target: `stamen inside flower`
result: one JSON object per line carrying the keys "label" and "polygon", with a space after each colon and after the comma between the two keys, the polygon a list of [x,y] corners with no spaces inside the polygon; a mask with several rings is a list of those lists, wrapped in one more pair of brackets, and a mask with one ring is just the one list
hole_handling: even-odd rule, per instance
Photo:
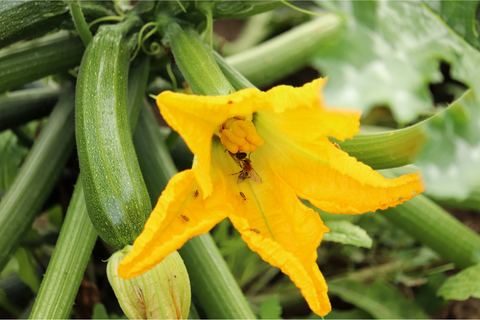
{"label": "stamen inside flower", "polygon": [[223,144],[226,149],[232,153],[236,153],[240,151],[249,152],[253,152],[259,147],[263,146],[264,142],[262,138],[258,134],[254,125],[252,121],[243,120],[235,118],[230,118],[232,119],[227,120],[223,125],[219,127],[219,131],[222,145]]}

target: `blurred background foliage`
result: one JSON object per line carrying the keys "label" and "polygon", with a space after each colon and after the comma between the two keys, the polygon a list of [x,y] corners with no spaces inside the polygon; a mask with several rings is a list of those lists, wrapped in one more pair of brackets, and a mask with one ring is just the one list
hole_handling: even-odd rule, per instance
{"label": "blurred background foliage", "polygon": [[[480,51],[478,29],[479,1],[292,1],[302,9],[327,15],[314,20],[312,15],[284,6],[244,19],[215,21],[213,40],[215,50],[262,91],[280,83],[299,86],[320,76],[329,78],[324,91],[326,103],[331,106],[362,109],[362,133],[379,132],[407,128],[426,119],[431,119],[423,125],[422,150],[411,167],[386,171],[386,176],[421,169],[427,185],[425,201],[443,206],[434,210],[453,216],[476,233],[480,232]],[[391,216],[401,216],[402,212],[390,209],[383,213],[369,213],[359,216],[341,216],[318,212],[330,230],[318,250],[318,263],[327,280],[333,309],[325,319],[384,318],[480,318],[480,266],[480,252],[477,246],[466,264],[461,266],[416,233],[408,221],[403,225]],[[2,271],[0,277],[0,317],[27,318],[56,243],[78,173],[77,157],[75,152],[70,157],[57,182],[20,247]],[[225,220],[212,230],[213,237],[254,312],[260,318],[319,318],[311,313],[299,290],[280,270],[271,266],[248,248],[230,222]],[[95,246],[75,301],[72,318],[117,318],[123,315],[106,280],[104,260],[114,251],[99,239]],[[45,123],[45,119],[57,99],[45,99],[46,111],[30,122],[1,127],[0,140],[0,195],[4,194],[12,184],[30,149]],[[164,52],[152,60],[148,92],[154,94],[176,87],[165,67],[169,57]],[[191,167],[192,155],[182,140],[164,126],[161,131],[179,171]],[[15,89],[20,90],[49,90],[58,98],[60,80],[71,79],[76,72],[74,68]],[[58,28],[74,29],[69,17],[59,8]],[[427,219],[423,228],[429,228],[427,210],[414,204],[413,210]],[[180,72],[174,65],[173,72],[181,91],[185,85]],[[281,59],[286,50],[298,50],[288,61]],[[0,99],[0,110],[8,108],[5,93]],[[160,124],[165,126],[156,107],[151,105]],[[175,2],[168,2],[170,10],[180,10]],[[201,317],[206,316],[197,302],[196,309]],[[452,239],[452,251],[462,251]],[[112,14],[114,6],[108,5],[102,8]],[[312,23],[321,24],[321,32],[314,28]],[[234,18],[227,15],[218,13],[218,18]],[[446,221],[445,230],[451,227]]]}

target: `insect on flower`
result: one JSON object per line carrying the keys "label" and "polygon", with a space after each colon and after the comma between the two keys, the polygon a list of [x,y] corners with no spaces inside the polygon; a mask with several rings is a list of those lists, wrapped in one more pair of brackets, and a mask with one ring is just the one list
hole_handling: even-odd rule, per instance
{"label": "insect on flower", "polygon": [[240,183],[249,178],[258,183],[262,183],[262,179],[260,177],[253,168],[252,164],[250,159],[248,158],[247,157],[245,152],[239,152],[235,154],[234,154],[230,152],[229,153],[235,161],[238,164],[243,168],[240,172],[232,174],[230,175],[237,175],[238,173],[238,178],[237,183]]}
{"label": "insect on flower", "polygon": [[242,192],[240,192],[240,195],[245,202],[247,200],[245,194]]}
{"label": "insect on flower", "polygon": [[193,196],[195,198],[197,198],[199,194],[199,191],[197,190],[195,190]]}

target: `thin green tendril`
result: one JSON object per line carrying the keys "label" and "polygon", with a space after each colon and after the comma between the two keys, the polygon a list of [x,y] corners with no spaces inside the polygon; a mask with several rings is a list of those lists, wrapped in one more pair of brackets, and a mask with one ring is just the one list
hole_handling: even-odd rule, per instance
{"label": "thin green tendril", "polygon": [[155,100],[157,99],[157,95],[151,94],[149,94],[149,97]]}
{"label": "thin green tendril", "polygon": [[178,4],[181,8],[184,13],[186,13],[187,12],[185,8],[182,4],[180,0],[176,0]]}
{"label": "thin green tendril", "polygon": [[119,16],[124,17],[125,17],[125,12],[124,14],[116,3],[114,6],[114,8],[115,10]]}
{"label": "thin green tendril", "polygon": [[302,9],[291,4],[284,0],[278,0],[285,5],[286,5],[297,11],[311,15],[322,16],[328,15],[323,13],[318,13],[307,10]]}
{"label": "thin green tendril", "polygon": [[142,36],[146,28],[151,27],[149,26],[154,26],[154,29],[152,30],[157,30],[155,22],[149,22],[142,27],[139,33],[137,47],[131,59],[131,61],[133,61],[137,55],[140,49],[141,47],[142,49],[142,44],[145,39]]}
{"label": "thin green tendril", "polygon": [[142,40],[142,48],[145,53],[149,55],[154,55],[159,53],[160,51],[161,53],[162,46],[156,42],[152,42],[150,45],[150,51],[146,48],[145,47],[145,41],[157,31],[157,27],[155,26]]}
{"label": "thin green tendril", "polygon": [[99,18],[95,20],[89,24],[88,23],[88,28],[90,28],[94,25],[100,22],[107,21],[119,21],[123,20],[123,18],[118,16],[108,16],[100,18]]}
{"label": "thin green tendril", "polygon": [[172,83],[173,91],[178,92],[178,88],[176,79],[172,71],[171,67],[171,63],[169,62],[166,67],[167,68],[167,72],[170,78]]}

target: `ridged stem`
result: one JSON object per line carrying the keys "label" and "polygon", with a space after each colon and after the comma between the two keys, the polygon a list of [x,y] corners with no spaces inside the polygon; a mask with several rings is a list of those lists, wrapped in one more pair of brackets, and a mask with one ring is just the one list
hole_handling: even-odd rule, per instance
{"label": "ridged stem", "polygon": [[256,86],[265,86],[300,69],[308,64],[316,50],[322,45],[324,40],[335,35],[342,23],[341,18],[331,15],[305,23],[261,44],[250,49],[231,56],[226,59],[227,63],[237,70]]}
{"label": "ridged stem", "polygon": [[79,175],[75,188],[58,241],[46,272],[32,311],[30,315],[30,319],[68,319],[83,275],[91,254],[94,245],[97,238],[97,234],[90,221],[85,203],[82,180]]}
{"label": "ridged stem", "polygon": [[47,87],[46,88],[22,90],[0,95],[0,131],[17,126],[48,115],[52,110],[60,95],[62,89],[55,89]]}
{"label": "ridged stem", "polygon": [[69,32],[63,31],[34,40],[14,45],[10,47],[0,50],[0,93],[12,88],[22,85],[49,75],[65,71],[79,64],[85,49],[84,45],[78,37],[72,36]]}
{"label": "ridged stem", "polygon": [[0,245],[0,269],[1,271],[29,230],[35,216],[40,210],[50,194],[74,146],[74,95],[72,89],[68,89],[57,104],[44,128],[41,132],[20,170],[14,182],[0,202]]}
{"label": "ridged stem", "polygon": [[402,204],[402,205],[382,211],[383,215],[396,226],[401,228],[410,234],[420,242],[429,247],[435,251],[446,260],[453,263],[459,268],[465,268],[475,264],[480,263],[480,236],[455,218],[435,203],[421,194]]}
{"label": "ridged stem", "polygon": [[88,27],[78,0],[69,0],[68,2],[71,14],[77,31],[86,48],[92,40],[93,36]]}

